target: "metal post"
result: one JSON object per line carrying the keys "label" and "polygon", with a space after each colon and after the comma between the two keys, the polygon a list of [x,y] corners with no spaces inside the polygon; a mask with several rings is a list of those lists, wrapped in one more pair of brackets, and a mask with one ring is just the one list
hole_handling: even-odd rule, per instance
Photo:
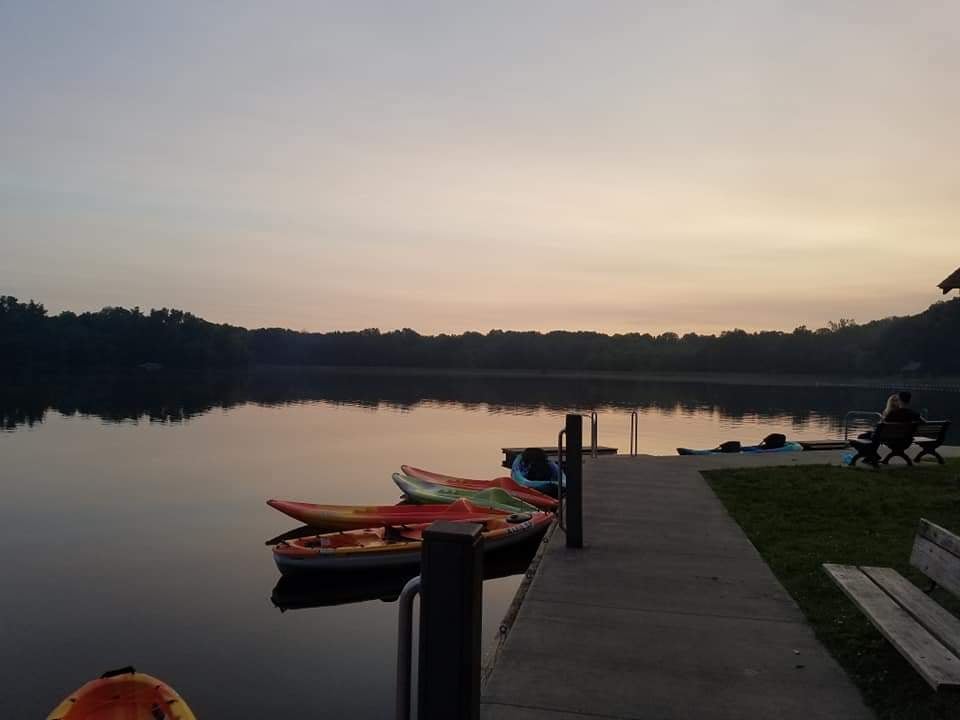
{"label": "metal post", "polygon": [[582,519],[582,440],[583,418],[578,414],[567,414],[566,419],[565,436],[566,442],[566,544],[568,548],[583,548]]}
{"label": "metal post", "polygon": [[470,523],[435,522],[423,532],[421,613],[419,647],[418,720],[478,720],[480,703],[481,628],[482,618],[482,525]]}

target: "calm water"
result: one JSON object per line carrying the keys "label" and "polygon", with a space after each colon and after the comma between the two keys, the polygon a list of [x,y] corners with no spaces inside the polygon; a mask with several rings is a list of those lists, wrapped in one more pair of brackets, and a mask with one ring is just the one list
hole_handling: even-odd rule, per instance
{"label": "calm water", "polygon": [[[295,526],[263,503],[270,497],[337,503],[393,503],[399,496],[389,477],[403,462],[477,478],[500,474],[500,446],[553,443],[565,411],[599,409],[601,443],[626,448],[630,409],[639,409],[641,452],[670,453],[677,445],[710,446],[729,438],[755,442],[771,431],[811,440],[836,436],[847,408],[880,409],[884,391],[556,379],[402,376],[299,371],[265,371],[245,376],[175,376],[159,373],[39,382],[0,388],[0,549],[5,562],[0,603],[0,718],[41,718],[71,690],[103,670],[128,664],[166,679],[182,693],[200,717],[388,717],[393,710],[397,581],[366,578],[360,586],[337,582],[317,588],[276,587],[279,577],[264,541]],[[519,581],[514,575],[485,582],[484,636],[491,639]],[[960,417],[960,393],[923,393],[914,402],[937,416]],[[287,606],[309,606],[280,612],[270,597]]]}

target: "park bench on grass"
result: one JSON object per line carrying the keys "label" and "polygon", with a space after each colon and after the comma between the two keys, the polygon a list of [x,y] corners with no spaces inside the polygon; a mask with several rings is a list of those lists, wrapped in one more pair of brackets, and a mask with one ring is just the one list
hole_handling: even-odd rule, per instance
{"label": "park bench on grass", "polygon": [[[935,690],[960,688],[960,620],[892,568],[851,566],[826,563],[822,566],[827,574]],[[934,582],[931,589],[938,585],[960,597],[960,537],[922,518],[909,562]]]}
{"label": "park bench on grass", "polygon": [[906,455],[906,450],[913,444],[915,432],[918,423],[912,422],[880,422],[869,437],[850,440],[851,446],[857,451],[851,462],[851,466],[856,465],[857,461],[862,459],[869,464],[876,465],[880,462],[879,447],[886,445],[890,451],[881,463],[888,464],[892,457],[901,457],[909,465],[913,464],[912,460]]}
{"label": "park bench on grass", "polygon": [[913,462],[919,462],[924,455],[933,455],[941,466],[945,462],[943,457],[936,450],[944,443],[947,431],[951,425],[950,421],[924,421],[919,424],[915,431],[914,442],[921,448],[921,452],[916,455]]}

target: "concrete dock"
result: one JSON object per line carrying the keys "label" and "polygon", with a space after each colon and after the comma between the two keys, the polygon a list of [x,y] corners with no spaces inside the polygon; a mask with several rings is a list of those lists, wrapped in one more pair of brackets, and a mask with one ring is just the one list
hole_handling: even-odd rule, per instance
{"label": "concrete dock", "polygon": [[563,532],[556,532],[547,547],[483,690],[481,717],[486,720],[667,719],[715,720],[760,719],[873,718],[855,687],[815,637],[804,616],[701,476],[703,468],[838,463],[840,451],[751,456],[633,457],[622,456],[588,459],[584,463],[584,549],[566,550]]}

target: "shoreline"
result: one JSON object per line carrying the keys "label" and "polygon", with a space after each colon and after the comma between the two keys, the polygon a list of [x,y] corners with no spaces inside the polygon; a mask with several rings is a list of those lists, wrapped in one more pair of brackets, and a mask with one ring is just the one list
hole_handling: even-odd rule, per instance
{"label": "shoreline", "polygon": [[621,382],[652,382],[701,384],[750,385],[794,387],[822,387],[953,391],[960,392],[960,377],[924,378],[906,378],[898,376],[827,376],[786,374],[699,372],[637,372],[617,371],[494,369],[366,366],[280,365],[253,365],[246,371],[251,373],[292,371],[331,374],[385,376],[431,376],[472,378],[605,380]]}
{"label": "shoreline", "polygon": [[103,378],[157,379],[186,378],[224,378],[253,377],[276,374],[294,374],[336,376],[403,377],[425,377],[504,380],[575,380],[628,383],[711,384],[716,385],[819,388],[844,388],[960,392],[960,377],[859,376],[708,372],[557,370],[453,368],[371,366],[294,365],[255,364],[246,367],[189,369],[172,367],[155,369],[129,368],[92,368],[84,371],[34,372],[13,375],[9,380],[9,387],[28,387],[36,383]]}

